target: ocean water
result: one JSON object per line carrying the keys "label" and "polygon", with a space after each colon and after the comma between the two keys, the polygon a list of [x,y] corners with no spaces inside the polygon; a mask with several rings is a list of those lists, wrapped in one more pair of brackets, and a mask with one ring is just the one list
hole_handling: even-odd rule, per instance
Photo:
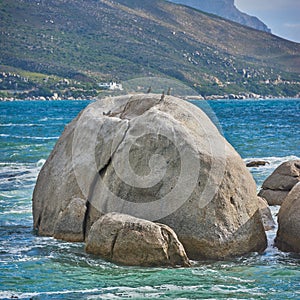
{"label": "ocean water", "polygon": [[[300,299],[300,256],[289,253],[282,253],[273,247],[273,240],[276,234],[276,229],[268,233],[269,246],[263,254],[256,253],[226,261],[201,261],[193,262],[193,268],[184,269],[123,267],[102,260],[91,255],[86,254],[82,243],[73,244],[35,235],[32,229],[31,196],[38,173],[66,124],[74,118],[80,110],[88,105],[90,101],[65,101],[49,102],[18,101],[0,103],[0,283],[0,299],[139,299],[143,298],[178,299]],[[268,160],[270,164],[263,167],[250,169],[259,188],[265,178],[283,161],[300,157],[300,99],[287,100],[252,100],[234,101],[228,100],[205,102],[193,101],[195,105],[201,106],[215,121],[226,138],[237,150],[245,161],[256,159]],[[273,208],[274,216],[279,208]]]}

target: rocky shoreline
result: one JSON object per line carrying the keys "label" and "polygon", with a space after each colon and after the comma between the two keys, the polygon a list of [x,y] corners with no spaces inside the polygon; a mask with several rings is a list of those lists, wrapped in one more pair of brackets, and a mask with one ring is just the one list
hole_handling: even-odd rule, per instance
{"label": "rocky shoreline", "polygon": [[36,97],[32,97],[24,99],[21,99],[13,97],[0,97],[0,103],[1,101],[3,102],[22,101],[62,101],[67,100],[72,101],[89,100],[93,100],[96,98],[91,96],[81,97],[75,97],[77,98],[72,97],[68,97],[64,98],[52,96],[50,97],[38,96]]}
{"label": "rocky shoreline", "polygon": [[253,93],[243,93],[239,94],[229,94],[219,95],[199,96],[186,96],[185,99],[188,100],[237,100],[242,100],[253,99],[257,100],[266,99],[264,100],[273,99],[300,99],[300,94],[298,94],[294,97],[279,96],[267,95],[261,95]]}

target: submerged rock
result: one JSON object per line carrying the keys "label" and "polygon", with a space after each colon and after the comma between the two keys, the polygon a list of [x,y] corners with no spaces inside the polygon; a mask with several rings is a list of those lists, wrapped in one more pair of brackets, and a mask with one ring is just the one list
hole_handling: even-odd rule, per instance
{"label": "submerged rock", "polygon": [[254,180],[239,155],[221,135],[215,126],[202,110],[189,103],[174,97],[154,94],[141,94],[107,98],[91,104],[84,110],[65,129],[39,175],[33,196],[33,206],[34,226],[41,235],[57,236],[68,239],[64,232],[62,221],[70,210],[71,201],[75,198],[83,199],[86,207],[84,218],[78,218],[78,223],[83,229],[82,241],[86,239],[93,225],[105,214],[112,212],[123,213],[151,221],[158,221],[169,226],[173,229],[184,246],[189,257],[193,259],[211,258],[216,259],[239,255],[254,251],[263,251],[267,245],[266,237],[261,219]]}
{"label": "submerged rock", "polygon": [[279,211],[278,218],[278,230],[275,242],[275,244],[280,250],[288,252],[295,252],[300,253],[300,183],[297,183],[289,193],[282,205]]}
{"label": "submerged rock", "polygon": [[128,215],[116,213],[108,213],[95,222],[91,228],[86,243],[86,252],[98,255],[107,260],[125,265],[152,266],[182,266],[186,267],[190,265],[184,249],[173,230],[167,226],[136,218]]}
{"label": "submerged rock", "polygon": [[246,164],[247,167],[256,167],[265,166],[266,164],[270,164],[269,163],[268,161],[264,161],[260,160],[261,161],[251,161]]}
{"label": "submerged rock", "polygon": [[258,195],[266,199],[269,205],[281,205],[287,196],[289,192],[300,180],[300,160],[293,160],[284,163],[274,170],[274,171],[264,182],[261,190]]}

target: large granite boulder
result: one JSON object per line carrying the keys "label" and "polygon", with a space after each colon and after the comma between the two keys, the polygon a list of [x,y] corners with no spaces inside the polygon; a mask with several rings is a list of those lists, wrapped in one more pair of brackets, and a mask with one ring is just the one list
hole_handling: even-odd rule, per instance
{"label": "large granite boulder", "polygon": [[263,198],[266,199],[269,205],[281,205],[291,190],[300,180],[300,160],[292,160],[282,164],[277,168],[274,171],[264,182],[261,190],[258,195]]}
{"label": "large granite boulder", "polygon": [[98,255],[105,259],[125,265],[152,266],[182,266],[186,267],[190,265],[184,249],[173,230],[167,226],[162,224],[157,224],[153,222],[133,217],[128,215],[116,213],[108,213],[95,222],[91,228],[86,243],[86,252]]}
{"label": "large granite boulder", "polygon": [[300,253],[300,183],[297,183],[289,193],[282,205],[279,211],[278,218],[278,230],[277,235],[275,240],[275,244],[280,250],[288,252],[295,252]]}
{"label": "large granite boulder", "polygon": [[69,212],[72,199],[79,198],[85,201],[86,209],[84,218],[78,218],[82,232],[75,231],[76,235],[82,234],[82,240],[86,239],[92,226],[103,215],[112,212],[117,212],[168,225],[175,231],[186,250],[189,257],[193,259],[211,258],[216,259],[239,255],[254,251],[263,251],[266,246],[266,238],[260,215],[254,180],[239,155],[221,135],[215,126],[203,111],[189,103],[174,97],[152,94],[140,94],[106,98],[91,104],[84,110],[66,128],[39,174],[33,197],[33,208],[34,226],[40,235],[64,236],[62,221]]}

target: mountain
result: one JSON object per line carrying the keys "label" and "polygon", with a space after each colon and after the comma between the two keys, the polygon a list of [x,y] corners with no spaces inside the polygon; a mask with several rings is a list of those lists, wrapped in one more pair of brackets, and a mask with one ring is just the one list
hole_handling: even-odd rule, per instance
{"label": "mountain", "polygon": [[291,42],[265,32],[255,30],[191,8],[160,0],[68,0],[1,0],[0,5],[0,90],[4,94],[15,92],[31,95],[51,95],[55,93],[62,96],[95,95],[99,90],[99,81],[124,81],[135,78],[156,76],[172,78],[185,83],[204,95],[229,93],[250,92],[265,95],[273,95],[294,96],[300,92],[300,44]]}
{"label": "mountain", "polygon": [[247,14],[242,12],[237,9],[234,3],[234,0],[168,0],[175,3],[186,5],[209,13],[215,14],[226,19],[233,21],[252,28],[263,31],[268,32],[272,31],[261,21],[256,17],[247,15]]}

